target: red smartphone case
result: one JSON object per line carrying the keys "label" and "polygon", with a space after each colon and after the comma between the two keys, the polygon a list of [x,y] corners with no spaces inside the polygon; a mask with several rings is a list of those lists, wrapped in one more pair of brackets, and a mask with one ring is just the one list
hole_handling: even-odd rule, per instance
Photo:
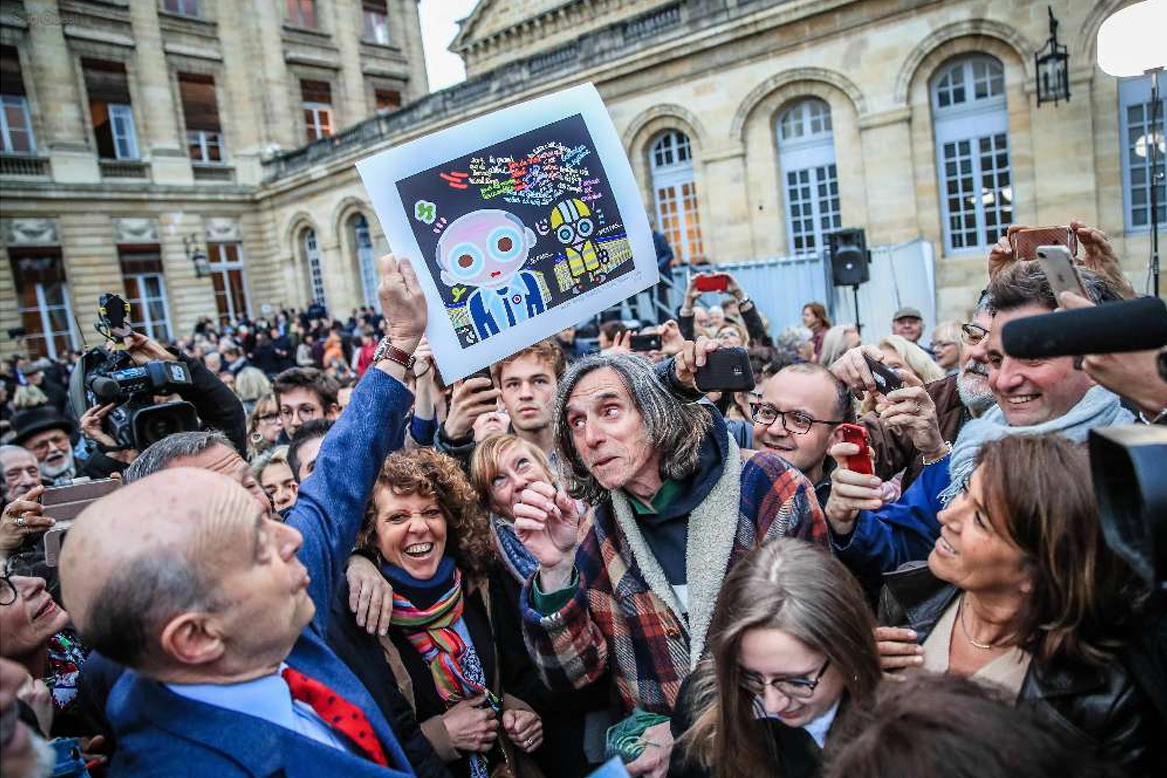
{"label": "red smartphone case", "polygon": [[839,426],[842,431],[844,442],[853,443],[860,447],[860,453],[846,458],[845,467],[852,471],[868,475],[874,475],[873,463],[868,448],[868,442],[866,430],[861,426],[850,424],[844,424]]}
{"label": "red smartphone case", "polygon": [[728,280],[726,274],[711,274],[707,275],[699,275],[696,280],[695,288],[699,291],[704,292],[721,292],[727,289]]}

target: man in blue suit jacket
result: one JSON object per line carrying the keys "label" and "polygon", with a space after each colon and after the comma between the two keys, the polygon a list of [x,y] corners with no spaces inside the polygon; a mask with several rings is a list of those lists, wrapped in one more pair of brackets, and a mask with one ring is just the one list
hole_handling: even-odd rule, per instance
{"label": "man in blue suit jacket", "polygon": [[[404,421],[413,397],[402,384],[406,361],[424,331],[427,307],[411,266],[386,257],[380,295],[392,347],[359,384],[345,413],[324,441],[315,467],[286,523],[281,523],[232,475],[244,463],[230,450],[218,445],[131,484],[88,507],[71,530],[61,561],[62,591],[82,636],[103,655],[130,668],[113,683],[105,710],[118,738],[113,775],[164,776],[408,776],[413,773],[393,732],[366,689],[325,643],[325,630],[331,602],[362,519],[365,503],[384,457],[403,443]],[[281,675],[288,667],[319,683],[364,714],[388,766],[377,765],[355,739],[304,702],[295,701]]]}

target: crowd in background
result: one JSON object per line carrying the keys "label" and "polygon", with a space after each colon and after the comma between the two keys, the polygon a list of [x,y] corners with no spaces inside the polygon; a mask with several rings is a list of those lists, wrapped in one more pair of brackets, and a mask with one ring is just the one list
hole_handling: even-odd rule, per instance
{"label": "crowd in background", "polygon": [[[409,263],[385,258],[379,304],[337,319],[318,307],[227,323],[204,318],[185,339],[162,344],[136,333],[119,345],[135,363],[182,361],[192,380],[167,399],[191,403],[200,424],[138,448],[113,434],[117,404],[71,402],[70,378],[83,360],[12,357],[0,364],[0,464],[3,470],[0,703],[5,719],[3,776],[58,775],[260,775],[583,776],[616,757],[632,776],[1151,775],[1162,769],[1167,722],[1166,623],[1155,587],[1107,547],[1084,445],[1090,429],[1164,422],[1167,388],[1150,353],[1020,360],[1003,351],[1000,330],[1009,320],[1133,297],[1105,235],[1075,221],[1088,298],[1055,295],[1038,264],[1013,258],[1007,237],[991,251],[982,296],[968,302],[968,320],[928,323],[915,306],[896,311],[889,336],[866,341],[855,323],[834,323],[821,301],[804,305],[800,324],[775,332],[731,274],[722,294],[701,294],[694,276],[674,317],[662,322],[607,321],[564,331],[493,364],[486,375],[446,382],[424,337],[426,306]],[[125,484],[88,506],[53,560],[45,539],[55,526],[45,489],[111,477]],[[699,392],[695,379],[716,350],[744,348],[757,384],[749,391]],[[901,386],[881,391],[872,363],[891,369]],[[844,438],[857,426],[868,450]]]}

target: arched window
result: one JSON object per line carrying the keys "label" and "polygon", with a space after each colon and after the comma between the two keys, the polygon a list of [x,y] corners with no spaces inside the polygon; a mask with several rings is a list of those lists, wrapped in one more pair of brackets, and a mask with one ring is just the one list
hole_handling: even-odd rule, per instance
{"label": "arched window", "polygon": [[665,236],[680,262],[689,263],[704,258],[701,236],[696,190],[688,135],[675,130],[670,130],[656,137],[650,148],[650,162],[658,228]]}
{"label": "arched window", "polygon": [[359,269],[362,285],[365,305],[377,307],[377,291],[379,280],[374,253],[374,248],[367,219],[362,213],[356,213],[349,220],[349,226],[356,262]]}
{"label": "arched window", "polygon": [[931,97],[946,249],[952,251],[986,248],[995,243],[1013,219],[1013,191],[1008,139],[1008,124],[1003,65],[997,60],[984,54],[947,62],[931,82]]}
{"label": "arched window", "polygon": [[841,227],[839,192],[830,108],[826,102],[817,98],[808,98],[798,102],[779,116],[777,132],[780,164],[784,186],[790,252],[797,254],[822,251],[826,243],[825,236]]}
{"label": "arched window", "polygon": [[316,233],[309,227],[302,234],[302,246],[305,264],[309,273],[309,286],[312,302],[326,306],[322,261],[317,242]]}
{"label": "arched window", "polygon": [[1133,232],[1149,230],[1151,223],[1151,138],[1157,138],[1158,154],[1158,182],[1156,186],[1157,223],[1160,231],[1167,228],[1167,189],[1163,177],[1164,165],[1167,161],[1167,146],[1164,129],[1167,113],[1167,98],[1162,96],[1155,119],[1156,129],[1152,130],[1152,106],[1149,76],[1121,80],[1119,86],[1121,150],[1126,218],[1126,229]]}

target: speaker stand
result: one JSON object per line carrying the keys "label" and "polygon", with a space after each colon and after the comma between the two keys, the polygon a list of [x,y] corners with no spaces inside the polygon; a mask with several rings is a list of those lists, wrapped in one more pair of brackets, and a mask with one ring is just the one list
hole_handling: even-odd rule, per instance
{"label": "speaker stand", "polygon": [[859,299],[858,294],[859,288],[859,284],[853,284],[852,286],[854,306],[855,322],[856,328],[860,336],[862,336],[862,330],[863,326],[861,323],[859,313]]}

